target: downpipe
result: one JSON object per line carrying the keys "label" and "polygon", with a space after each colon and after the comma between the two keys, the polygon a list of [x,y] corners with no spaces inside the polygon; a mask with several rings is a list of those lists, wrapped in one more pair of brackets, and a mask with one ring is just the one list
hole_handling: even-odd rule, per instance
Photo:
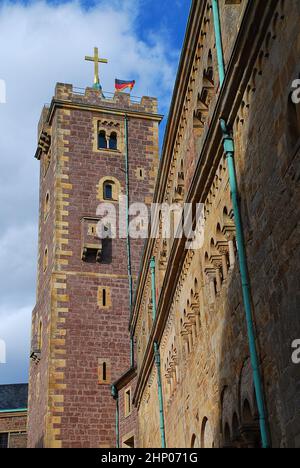
{"label": "downpipe", "polygon": [[[156,341],[154,344],[154,353],[155,361],[157,372],[158,396],[159,406],[160,434],[161,438],[161,444],[162,448],[166,448],[165,424],[164,415],[164,408],[162,387],[161,368],[161,362],[159,346]],[[151,278],[152,294],[152,310],[153,324],[155,321],[157,313],[156,300],[156,291],[155,268],[156,270],[155,263],[155,259],[156,258],[152,257],[150,263]]]}
{"label": "downpipe", "polygon": [[[238,252],[238,258],[241,278],[243,298],[247,327],[250,355],[254,384],[259,416],[260,429],[263,448],[271,448],[270,436],[268,428],[267,416],[262,379],[259,362],[259,358],[257,349],[252,307],[250,285],[250,280],[248,270],[244,235],[241,216],[239,201],[237,181],[235,163],[234,159],[235,155],[234,140],[227,127],[225,120],[221,118],[220,122],[223,138],[223,145],[228,167],[231,195],[233,207],[236,229],[236,237]],[[218,0],[212,0],[212,5],[214,24],[216,43],[220,84],[221,89],[225,80],[225,69],[221,30],[220,13]]]}

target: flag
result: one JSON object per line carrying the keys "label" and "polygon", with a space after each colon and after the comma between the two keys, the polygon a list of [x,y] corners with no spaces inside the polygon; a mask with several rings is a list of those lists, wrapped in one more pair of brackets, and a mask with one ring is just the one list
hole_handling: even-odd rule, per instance
{"label": "flag", "polygon": [[135,84],[135,80],[131,81],[127,81],[121,80],[116,79],[115,82],[115,87],[116,91],[122,91],[127,88],[130,88],[130,92],[132,90]]}

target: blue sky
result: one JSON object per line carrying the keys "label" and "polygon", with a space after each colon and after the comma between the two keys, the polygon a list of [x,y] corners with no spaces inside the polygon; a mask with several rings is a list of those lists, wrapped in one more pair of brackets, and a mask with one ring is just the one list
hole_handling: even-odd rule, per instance
{"label": "blue sky", "polygon": [[[56,82],[66,82],[82,88],[91,85],[93,78],[93,66],[84,62],[84,55],[91,54],[94,46],[98,45],[102,55],[109,59],[109,64],[102,67],[102,83],[105,90],[114,91],[114,78],[127,79],[136,79],[135,95],[140,96],[148,94],[159,98],[160,112],[167,115],[177,70],[178,62],[190,6],[190,0],[134,0],[30,1],[18,1],[0,0],[0,80],[4,80],[6,85],[6,104],[0,104],[0,284],[0,384],[27,382],[29,352],[31,311],[35,303],[36,271],[37,255],[39,166],[33,157],[36,149],[36,129],[42,105],[51,100]],[[6,364],[1,364],[1,343],[6,342]],[[161,141],[166,122],[166,118],[161,128]]]}

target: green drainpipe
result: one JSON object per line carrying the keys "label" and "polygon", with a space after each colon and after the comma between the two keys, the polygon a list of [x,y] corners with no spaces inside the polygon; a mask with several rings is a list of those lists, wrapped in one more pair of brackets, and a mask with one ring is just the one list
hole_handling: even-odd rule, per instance
{"label": "green drainpipe", "polygon": [[161,373],[161,364],[159,347],[157,343],[155,341],[154,345],[154,349],[155,361],[157,369],[158,394],[159,402],[160,425],[161,443],[163,449],[166,448],[165,429],[164,413],[163,396],[162,388]]}
{"label": "green drainpipe", "polygon": [[155,257],[152,257],[150,263],[151,278],[152,290],[152,316],[153,322],[155,321],[156,317],[157,310],[156,309],[156,289],[155,270],[156,267],[155,262]]}
{"label": "green drainpipe", "polygon": [[[253,315],[250,288],[250,282],[248,270],[245,243],[238,197],[238,191],[234,157],[235,154],[234,141],[227,127],[226,123],[223,119],[220,121],[223,137],[223,145],[227,160],[231,193],[236,229],[236,236],[238,251],[238,256],[242,287],[244,305],[246,317],[249,345],[254,384],[258,408],[261,434],[263,448],[268,448],[271,446],[267,420],[262,378],[260,370],[258,353],[256,345],[255,330],[253,319]],[[225,79],[225,68],[222,41],[220,17],[218,0],[212,0],[215,33],[220,82],[220,87],[222,87]]]}
{"label": "green drainpipe", "polygon": [[[129,286],[129,300],[130,316],[132,312],[133,298],[133,286],[132,277],[131,254],[130,236],[129,229],[129,199],[130,195],[129,190],[129,155],[128,132],[128,117],[129,116],[125,115],[125,163],[126,185],[126,231],[127,253],[128,276]],[[134,342],[132,334],[130,340],[130,357],[131,367],[134,368]]]}
{"label": "green drainpipe", "polygon": [[116,402],[116,448],[120,448],[120,444],[119,423],[119,394],[117,389],[115,385],[114,384],[111,388],[113,397]]}
{"label": "green drainpipe", "polygon": [[[161,442],[162,448],[166,448],[165,426],[164,415],[163,394],[162,389],[161,368],[161,364],[159,346],[156,341],[154,344],[154,350],[155,362],[157,370],[158,394],[159,404],[160,426]],[[153,256],[150,262],[152,293],[153,320],[153,324],[156,317],[156,293],[155,270],[155,259]]]}

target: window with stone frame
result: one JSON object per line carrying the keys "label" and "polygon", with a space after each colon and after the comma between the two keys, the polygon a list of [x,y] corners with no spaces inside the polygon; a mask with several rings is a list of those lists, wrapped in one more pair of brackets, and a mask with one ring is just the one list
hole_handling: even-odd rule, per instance
{"label": "window with stone frame", "polygon": [[44,251],[43,262],[43,271],[45,272],[47,270],[48,266],[48,247],[46,247]]}
{"label": "window with stone frame", "polygon": [[42,340],[43,328],[42,321],[40,318],[38,326],[37,343],[38,352],[39,351],[41,351],[42,347]]}
{"label": "window with stone frame", "polygon": [[110,135],[109,140],[109,149],[112,150],[117,150],[118,148],[118,141],[117,134],[116,132],[112,132]]}
{"label": "window with stone frame", "polygon": [[105,359],[99,358],[98,361],[98,384],[101,385],[109,385],[111,382],[111,363],[109,359]]}
{"label": "window with stone frame", "polygon": [[103,188],[103,196],[105,200],[113,200],[113,191],[114,193],[113,187],[114,183],[110,181],[108,181],[104,183]]}
{"label": "window with stone frame", "polygon": [[124,397],[124,412],[125,418],[131,415],[132,411],[132,399],[131,388],[129,388],[125,390]]}
{"label": "window with stone frame", "polygon": [[98,149],[107,149],[107,143],[106,132],[104,130],[100,130],[98,133]]}

